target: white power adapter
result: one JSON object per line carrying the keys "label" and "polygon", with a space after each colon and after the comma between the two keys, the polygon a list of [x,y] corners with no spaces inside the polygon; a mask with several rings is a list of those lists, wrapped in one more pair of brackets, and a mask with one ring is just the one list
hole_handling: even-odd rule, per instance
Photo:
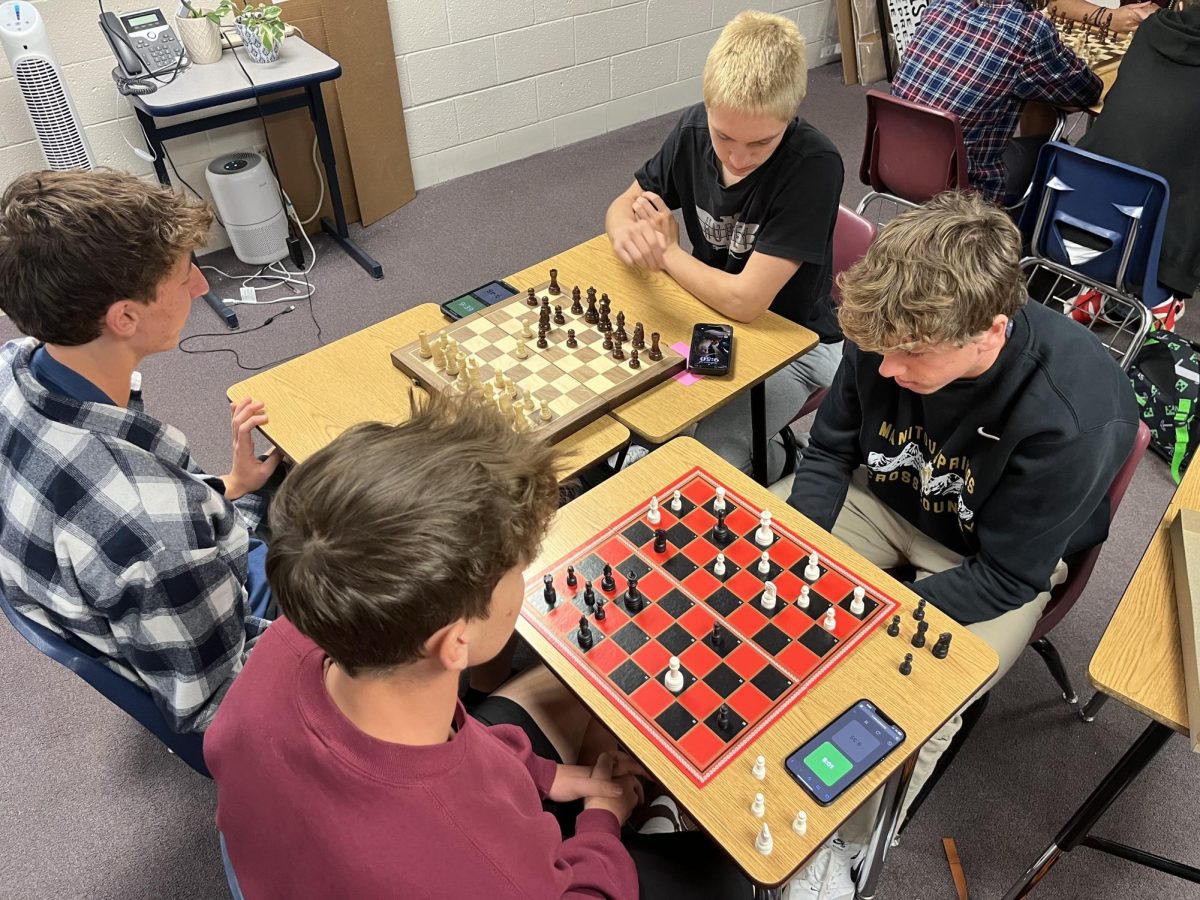
{"label": "white power adapter", "polygon": [[256,298],[256,289],[251,286],[243,286],[240,290],[241,302],[245,304],[255,304],[258,302]]}

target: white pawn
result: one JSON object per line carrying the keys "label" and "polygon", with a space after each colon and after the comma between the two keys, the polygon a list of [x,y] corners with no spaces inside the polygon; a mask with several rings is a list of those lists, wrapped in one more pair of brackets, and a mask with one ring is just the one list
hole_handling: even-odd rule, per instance
{"label": "white pawn", "polygon": [[714,512],[724,511],[726,507],[725,494],[726,496],[726,489],[722,486],[718,486],[716,489],[716,496],[713,502],[713,508]]}
{"label": "white pawn", "polygon": [[763,818],[765,814],[765,800],[764,796],[761,792],[756,794],[750,808],[753,815],[759,818]]}
{"label": "white pawn", "polygon": [[661,520],[661,514],[659,510],[659,502],[657,496],[650,497],[649,509],[647,515],[647,520],[650,524],[655,525],[659,524]]}
{"label": "white pawn", "polygon": [[826,611],[823,626],[828,631],[833,631],[837,628],[836,607],[831,605]]}
{"label": "white pawn", "polygon": [[664,678],[664,684],[667,689],[673,693],[678,693],[684,688],[684,678],[683,674],[680,670],[680,661],[678,657],[672,656],[669,661],[669,666]]}
{"label": "white pawn", "polygon": [[794,831],[800,835],[804,835],[807,830],[807,817],[805,812],[803,810],[798,811],[792,825]]}
{"label": "white pawn", "polygon": [[672,512],[679,513],[682,509],[682,505],[681,492],[678,490],[674,490],[669,506]]}
{"label": "white pawn", "polygon": [[815,581],[820,577],[819,558],[818,554],[814,551],[809,554],[807,563],[804,572],[804,578],[809,581]]}
{"label": "white pawn", "polygon": [[773,581],[766,581],[764,585],[764,590],[760,601],[761,607],[765,610],[769,611],[775,609],[777,598],[777,588]]}
{"label": "white pawn", "polygon": [[718,552],[714,565],[713,571],[716,576],[723,576],[726,571],[725,558],[723,552]]}
{"label": "white pawn", "polygon": [[761,554],[757,569],[760,574],[769,574],[771,569],[771,564],[768,550],[763,550]]}
{"label": "white pawn", "polygon": [[519,337],[516,343],[516,348],[514,352],[514,357],[519,360],[525,360],[530,356],[524,339]]}
{"label": "white pawn", "polygon": [[773,849],[773,841],[767,823],[763,822],[761,830],[755,840],[755,847],[762,855],[770,855]]}
{"label": "white pawn", "polygon": [[864,601],[865,593],[865,588],[861,586],[856,586],[853,591],[853,595],[850,607],[850,612],[857,616],[863,614],[865,607]]}
{"label": "white pawn", "polygon": [[760,514],[760,524],[755,535],[755,542],[761,546],[768,547],[773,543],[774,536],[771,527],[772,513],[768,510],[763,510]]}
{"label": "white pawn", "polygon": [[752,768],[752,774],[756,779],[761,780],[765,779],[766,773],[765,757],[759,754],[756,758]]}
{"label": "white pawn", "polygon": [[808,609],[810,598],[810,587],[806,584],[801,586],[799,596],[797,600],[797,605],[803,609]]}

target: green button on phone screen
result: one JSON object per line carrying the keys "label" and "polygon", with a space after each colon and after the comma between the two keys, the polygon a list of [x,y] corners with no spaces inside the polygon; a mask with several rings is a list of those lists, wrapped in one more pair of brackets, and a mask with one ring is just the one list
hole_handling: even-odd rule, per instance
{"label": "green button on phone screen", "polygon": [[853,768],[852,763],[831,742],[825,741],[804,758],[805,765],[820,778],[826,786],[832,786]]}

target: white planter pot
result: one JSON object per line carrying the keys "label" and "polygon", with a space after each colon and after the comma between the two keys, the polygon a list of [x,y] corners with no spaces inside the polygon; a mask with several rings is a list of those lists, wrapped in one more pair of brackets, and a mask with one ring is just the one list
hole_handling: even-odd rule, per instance
{"label": "white planter pot", "polygon": [[244,47],[251,61],[257,63],[271,63],[276,61],[279,57],[283,39],[274,42],[270,50],[266,50],[257,32],[252,28],[236,23],[237,30],[242,38]]}
{"label": "white planter pot", "polygon": [[223,48],[218,24],[204,17],[198,18],[175,17],[175,28],[191,62],[195,64],[211,64],[220,60]]}

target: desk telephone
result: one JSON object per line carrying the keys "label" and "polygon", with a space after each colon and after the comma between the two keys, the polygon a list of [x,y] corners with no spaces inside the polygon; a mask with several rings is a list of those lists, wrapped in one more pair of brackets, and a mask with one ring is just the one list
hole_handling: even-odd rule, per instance
{"label": "desk telephone", "polygon": [[160,9],[149,9],[119,16],[105,11],[100,17],[99,24],[125,74],[132,78],[143,78],[167,74],[189,64],[182,46]]}

